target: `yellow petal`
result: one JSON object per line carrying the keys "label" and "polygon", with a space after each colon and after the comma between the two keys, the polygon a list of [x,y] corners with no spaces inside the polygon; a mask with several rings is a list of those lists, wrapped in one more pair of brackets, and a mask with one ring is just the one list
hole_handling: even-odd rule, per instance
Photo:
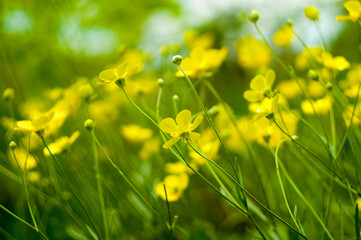
{"label": "yellow petal", "polygon": [[32,121],[27,120],[23,120],[21,121],[17,121],[16,124],[15,130],[22,131],[33,131],[33,126],[31,122]]}
{"label": "yellow petal", "polygon": [[197,128],[202,121],[203,120],[203,116],[202,115],[198,115],[191,125],[190,124],[189,130],[191,131]]}
{"label": "yellow petal", "polygon": [[104,81],[107,82],[111,82],[117,79],[116,72],[115,74],[115,69],[108,69],[103,71],[99,74],[99,78]]}
{"label": "yellow petal", "polygon": [[187,129],[190,124],[191,120],[191,112],[188,110],[186,109],[182,111],[176,116],[176,121],[180,130],[184,130]]}
{"label": "yellow petal", "polygon": [[250,102],[256,102],[262,100],[264,98],[264,94],[263,96],[262,92],[258,91],[246,90],[248,91],[245,91],[243,95],[246,100]]}
{"label": "yellow petal", "polygon": [[162,131],[166,132],[167,133],[176,133],[178,130],[178,128],[175,122],[172,118],[167,118],[163,120],[162,120],[159,125]]}
{"label": "yellow petal", "polygon": [[269,90],[272,86],[274,82],[275,78],[275,72],[271,69],[267,71],[265,75],[266,84],[266,88],[269,88]]}
{"label": "yellow petal", "polygon": [[254,90],[263,91],[266,87],[266,81],[264,76],[259,74],[259,75],[256,76],[251,80],[250,87],[253,91]]}
{"label": "yellow petal", "polygon": [[192,140],[190,141],[194,141],[197,140],[200,136],[200,134],[195,132],[189,132],[189,138]]}
{"label": "yellow petal", "polygon": [[128,67],[128,63],[126,62],[125,62],[121,64],[116,68],[116,71],[115,71],[118,78],[124,77],[123,76],[126,72]]}
{"label": "yellow petal", "polygon": [[174,137],[168,141],[163,145],[163,148],[167,149],[169,148],[178,142],[180,138],[181,137],[178,136]]}
{"label": "yellow petal", "polygon": [[76,131],[71,135],[70,140],[70,144],[74,143],[75,140],[79,137],[80,133],[79,131]]}

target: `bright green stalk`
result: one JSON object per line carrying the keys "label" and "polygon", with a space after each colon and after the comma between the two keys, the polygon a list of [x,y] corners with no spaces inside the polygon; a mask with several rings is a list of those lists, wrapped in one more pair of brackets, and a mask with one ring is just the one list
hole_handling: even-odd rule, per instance
{"label": "bright green stalk", "polygon": [[109,233],[108,218],[106,212],[104,200],[103,190],[101,176],[100,171],[98,154],[95,139],[94,141],[94,137],[92,142],[94,157],[94,167],[96,176],[96,180],[97,184],[98,194],[102,216],[105,234],[105,238],[108,240],[109,238]]}

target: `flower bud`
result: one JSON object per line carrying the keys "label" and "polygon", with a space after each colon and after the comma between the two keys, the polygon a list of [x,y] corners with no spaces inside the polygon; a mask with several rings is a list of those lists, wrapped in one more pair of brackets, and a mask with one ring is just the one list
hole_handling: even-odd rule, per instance
{"label": "flower bud", "polygon": [[158,85],[159,87],[163,87],[164,85],[164,80],[160,78],[158,80]]}
{"label": "flower bud", "polygon": [[304,13],[306,17],[312,21],[318,21],[319,19],[319,13],[318,9],[314,6],[309,6],[304,9]]}
{"label": "flower bud", "polygon": [[180,65],[182,61],[182,56],[178,55],[176,55],[172,58],[172,62],[177,65]]}
{"label": "flower bud", "polygon": [[3,93],[3,99],[7,102],[11,101],[14,97],[14,89],[10,88],[6,88]]}
{"label": "flower bud", "polygon": [[293,19],[289,18],[288,17],[286,24],[287,26],[292,27],[293,25]]}
{"label": "flower bud", "polygon": [[354,203],[358,206],[358,210],[361,211],[361,198],[359,197],[356,201],[356,203]]}
{"label": "flower bud", "polygon": [[319,75],[318,72],[312,69],[310,69],[307,74],[307,77],[312,80],[317,81],[319,79]]}
{"label": "flower bud", "polygon": [[331,82],[327,82],[326,87],[326,88],[328,91],[332,91],[333,87],[333,84]]}
{"label": "flower bud", "polygon": [[179,96],[177,95],[173,95],[173,101],[178,101],[179,100]]}
{"label": "flower bud", "polygon": [[11,141],[9,145],[10,149],[15,150],[13,149],[17,148],[17,144],[13,141]]}
{"label": "flower bud", "polygon": [[259,11],[254,10],[250,13],[252,14],[248,17],[248,19],[250,22],[255,24],[259,20],[260,16],[258,12]]}
{"label": "flower bud", "polygon": [[88,119],[84,122],[84,126],[87,130],[92,131],[95,126],[95,124],[93,120],[89,119]]}
{"label": "flower bud", "polygon": [[81,86],[79,90],[81,96],[86,102],[90,101],[91,98],[94,92],[94,91],[90,84],[85,84]]}

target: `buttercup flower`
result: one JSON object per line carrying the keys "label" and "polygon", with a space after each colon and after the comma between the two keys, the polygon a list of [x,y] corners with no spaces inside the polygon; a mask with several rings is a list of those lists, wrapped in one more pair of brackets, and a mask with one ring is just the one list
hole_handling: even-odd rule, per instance
{"label": "buttercup flower", "polygon": [[[50,150],[53,155],[59,154],[66,150],[73,144],[75,140],[79,137],[80,133],[79,131],[75,131],[69,138],[68,136],[64,136],[58,139],[54,142],[49,144],[48,146]],[[44,148],[43,152],[45,156],[50,156],[50,154],[46,147]]]}
{"label": "buttercup flower", "polygon": [[241,38],[237,40],[237,42],[238,64],[242,67],[247,68],[252,68],[250,69],[266,66],[270,64],[272,60],[272,56],[270,51],[267,45],[264,43],[260,41],[249,36],[250,37]]}
{"label": "buttercup flower", "polygon": [[349,0],[351,1],[347,1],[343,4],[346,9],[349,13],[349,15],[342,15],[337,17],[337,21],[343,21],[350,20],[354,22],[359,21],[360,25],[361,23],[361,19],[360,21],[361,13],[361,4],[359,1],[355,0]]}
{"label": "buttercup flower", "polygon": [[278,45],[283,47],[288,46],[291,42],[293,36],[293,32],[291,27],[287,25],[283,26],[273,35],[273,42]]}
{"label": "buttercup flower", "polygon": [[49,113],[42,115],[33,119],[32,121],[28,120],[17,121],[14,130],[27,132],[30,133],[35,132],[37,135],[42,136],[44,132],[46,127],[48,126],[50,122],[53,118],[54,114],[54,112],[49,112]]}
{"label": "buttercup flower", "polygon": [[251,102],[255,102],[260,101],[266,97],[272,97],[272,91],[271,89],[275,79],[275,72],[272,70],[268,70],[265,75],[260,74],[255,77],[251,80],[250,85],[251,90],[248,90],[244,92],[244,97],[247,101]]}
{"label": "buttercup flower", "polygon": [[107,84],[111,83],[115,83],[118,85],[125,85],[125,81],[131,77],[138,72],[140,68],[137,64],[129,66],[128,62],[124,62],[117,66],[118,67],[108,69],[103,71],[99,74],[99,78],[101,79],[103,83],[107,83]]}
{"label": "buttercup flower", "polygon": [[173,202],[178,200],[181,196],[183,192],[187,187],[189,182],[189,178],[187,174],[183,173],[183,174],[168,175],[168,176],[164,178],[164,181],[157,184],[155,188],[156,193],[164,200],[166,200],[166,197],[163,184],[166,186],[167,196],[169,202]]}
{"label": "buttercup flower", "polygon": [[173,138],[171,139],[163,145],[163,148],[167,149],[177,143],[181,138],[183,142],[190,141],[197,139],[200,135],[199,133],[191,132],[199,126],[203,119],[203,115],[198,115],[195,120],[191,124],[191,112],[186,109],[179,113],[176,117],[176,121],[171,118],[167,118],[161,121],[159,125],[162,131],[170,134]]}

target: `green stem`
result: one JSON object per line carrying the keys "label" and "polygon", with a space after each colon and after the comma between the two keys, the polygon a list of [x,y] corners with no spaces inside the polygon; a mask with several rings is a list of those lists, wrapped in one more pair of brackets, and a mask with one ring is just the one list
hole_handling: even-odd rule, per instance
{"label": "green stem", "polygon": [[46,142],[43,136],[42,135],[40,136],[44,145],[55,162],[62,173],[66,181],[69,186],[70,190],[80,205],[87,217],[93,229],[98,237],[100,237],[99,233],[98,233],[96,228],[87,210],[84,205],[81,201],[77,194],[75,192],[73,188],[72,184],[57,158],[53,155]]}
{"label": "green stem", "polygon": [[91,134],[93,138],[99,147],[106,157],[107,159],[111,164],[118,172],[124,179],[127,183],[132,189],[142,200],[162,221],[167,227],[169,227],[168,223],[166,221],[152,206],[139,191],[134,185],[125,175],[121,169],[116,165],[107,153],[101,144],[96,137],[93,131],[92,130]]}
{"label": "green stem", "polygon": [[280,161],[279,160],[279,164],[285,176],[295,191],[303,201],[308,207],[312,213],[315,217],[318,222],[319,222],[323,229],[326,233],[328,237],[332,240],[334,239],[320,218],[309,202],[304,196],[301,192],[288,174],[282,162]]}
{"label": "green stem", "polygon": [[233,162],[227,149],[215,126],[208,112],[204,106],[199,96],[190,79],[185,72],[181,66],[182,65],[178,65],[179,69],[181,70],[193,92],[196,98],[204,113],[207,120],[210,124],[220,142],[222,148],[231,166],[237,181],[239,184],[239,179]]}
{"label": "green stem", "polygon": [[165,184],[163,184],[166,200],[168,214],[169,220],[170,237],[171,240],[175,239],[174,238],[173,233],[173,227],[171,214],[170,209],[167,193]]}
{"label": "green stem", "polygon": [[103,190],[101,176],[100,171],[98,154],[95,140],[93,139],[92,143],[94,156],[94,166],[96,177],[97,187],[98,191],[98,195],[100,203],[100,205],[103,221],[104,228],[105,234],[105,238],[108,240],[109,238],[109,233],[108,218],[106,212],[104,200]]}
{"label": "green stem", "polygon": [[318,33],[321,40],[322,46],[324,53],[326,50],[326,43],[322,33],[321,30],[320,26],[318,21],[314,21],[315,25],[316,28]]}

